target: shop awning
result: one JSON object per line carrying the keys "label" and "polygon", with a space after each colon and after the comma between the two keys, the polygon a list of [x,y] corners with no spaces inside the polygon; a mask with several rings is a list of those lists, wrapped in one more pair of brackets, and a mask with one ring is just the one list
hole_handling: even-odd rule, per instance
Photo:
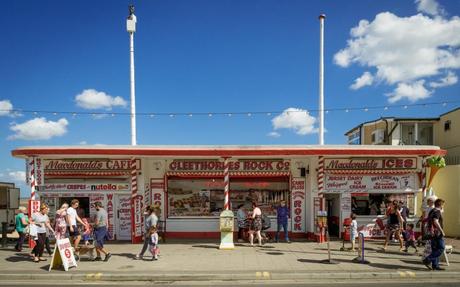
{"label": "shop awning", "polygon": [[53,177],[57,178],[68,177],[76,177],[74,178],[81,177],[127,177],[132,175],[130,175],[130,171],[46,171],[45,174],[46,177]]}
{"label": "shop awning", "polygon": [[[214,172],[186,172],[170,171],[165,174],[169,177],[173,177],[196,178],[215,178],[224,177],[224,173],[220,171]],[[252,172],[230,171],[230,177],[253,177],[251,178],[258,177],[289,177],[291,172],[286,171],[278,172],[280,171],[272,172]]]}

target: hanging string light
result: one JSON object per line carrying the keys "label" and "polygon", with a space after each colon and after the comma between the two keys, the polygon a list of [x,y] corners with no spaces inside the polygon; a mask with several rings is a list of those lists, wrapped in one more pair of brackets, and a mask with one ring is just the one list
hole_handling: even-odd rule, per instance
{"label": "hanging string light", "polygon": [[[161,113],[144,112],[136,113],[136,116],[146,116],[152,118],[156,116],[168,116],[171,118],[178,116],[187,116],[191,117],[196,116],[202,116],[206,115],[209,117],[220,115],[231,117],[234,115],[244,115],[248,117],[255,115],[262,115],[271,116],[285,113],[289,115],[297,113],[303,113],[308,114],[318,112],[320,111],[317,109],[298,109],[300,110],[278,111],[256,111],[234,112],[201,112],[173,113],[169,112]],[[55,116],[60,115],[71,115],[72,117],[88,115],[97,118],[102,118],[110,115],[111,117],[120,116],[130,116],[130,112],[114,112],[110,113],[104,112],[89,112],[83,111],[79,112],[75,111],[26,110],[22,109],[0,109],[0,112],[22,115],[23,114],[33,114],[34,116],[51,114]],[[401,108],[406,110],[412,107],[422,107],[424,108],[436,106],[440,106],[445,107],[449,104],[459,104],[460,100],[455,101],[449,101],[415,104],[411,104],[384,106],[343,107],[333,108],[328,108],[324,113],[339,112],[343,112],[348,113],[352,111],[362,111],[367,112],[371,110],[382,110],[387,111],[391,108]]]}

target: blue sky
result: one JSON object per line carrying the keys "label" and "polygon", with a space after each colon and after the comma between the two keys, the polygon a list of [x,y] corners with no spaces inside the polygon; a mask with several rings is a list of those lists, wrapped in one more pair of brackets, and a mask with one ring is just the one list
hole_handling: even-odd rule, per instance
{"label": "blue sky", "polygon": [[[389,106],[388,110],[331,111],[325,115],[325,144],[346,144],[344,132],[362,122],[385,116],[433,117],[460,106],[458,75],[460,64],[460,1],[370,1],[275,1],[267,0],[215,1],[211,0],[107,1],[11,1],[3,6],[0,21],[3,31],[0,53],[0,136],[1,145],[0,179],[20,184],[25,161],[11,158],[10,151],[16,147],[35,145],[130,144],[130,117],[121,115],[100,117],[78,114],[84,112],[129,113],[129,40],[125,25],[128,3],[135,3],[138,22],[135,37],[136,91],[137,111],[148,113],[204,113],[277,111],[277,114],[248,115],[176,116],[138,116],[138,144],[312,144],[318,143],[317,129],[319,40],[319,13],[326,13],[325,36],[325,109],[382,106]],[[420,107],[412,104],[453,101],[458,103]],[[14,112],[18,110],[55,111],[57,114]],[[287,112],[289,108],[309,111],[308,115],[300,112]],[[408,105],[407,110],[394,105]],[[76,112],[73,116],[62,111]]]}

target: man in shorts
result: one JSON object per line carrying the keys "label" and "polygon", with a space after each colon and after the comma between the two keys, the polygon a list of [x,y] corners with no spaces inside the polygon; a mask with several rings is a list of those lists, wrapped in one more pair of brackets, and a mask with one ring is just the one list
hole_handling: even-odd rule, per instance
{"label": "man in shorts", "polygon": [[108,229],[108,217],[107,213],[103,207],[101,202],[96,202],[95,205],[96,212],[94,220],[94,229],[95,243],[97,255],[95,259],[97,261],[102,261],[101,254],[102,252],[105,256],[104,261],[106,262],[111,258],[111,253],[107,252],[104,248],[105,239],[107,238]]}
{"label": "man in shorts", "polygon": [[78,258],[78,246],[81,239],[81,236],[77,226],[77,222],[81,223],[84,227],[86,225],[77,214],[77,209],[79,205],[79,201],[77,199],[73,199],[71,202],[70,206],[67,210],[67,221],[69,237],[74,244],[74,248],[76,257]]}

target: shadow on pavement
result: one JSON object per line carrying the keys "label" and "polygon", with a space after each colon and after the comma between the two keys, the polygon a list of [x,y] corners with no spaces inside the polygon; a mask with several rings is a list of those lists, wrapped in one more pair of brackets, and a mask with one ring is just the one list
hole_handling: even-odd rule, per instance
{"label": "shadow on pavement", "polygon": [[130,258],[128,259],[133,259],[134,261],[135,257],[135,254],[129,253],[112,253],[112,255],[123,257]]}
{"label": "shadow on pavement", "polygon": [[6,261],[11,262],[32,262],[32,260],[30,256],[25,254],[16,253],[14,256],[12,256],[5,258]]}
{"label": "shadow on pavement", "polygon": [[273,255],[284,255],[284,253],[280,252],[267,252],[264,254]]}
{"label": "shadow on pavement", "polygon": [[200,244],[198,245],[192,245],[193,248],[199,248],[214,249],[219,249],[219,246],[217,245],[211,244],[213,245],[205,244]]}
{"label": "shadow on pavement", "polygon": [[[394,270],[402,269],[405,270],[423,271],[427,270],[427,269],[421,266],[422,267],[416,267],[399,265],[395,264],[375,263],[369,263],[368,266],[376,268]],[[311,259],[298,259],[297,261],[304,263],[321,263],[325,260]],[[334,258],[333,260],[341,263],[345,263],[360,264],[359,262],[355,262],[351,260],[341,259]],[[410,261],[412,262],[408,262],[408,263],[413,264],[414,262]],[[415,264],[417,263],[416,261]]]}

